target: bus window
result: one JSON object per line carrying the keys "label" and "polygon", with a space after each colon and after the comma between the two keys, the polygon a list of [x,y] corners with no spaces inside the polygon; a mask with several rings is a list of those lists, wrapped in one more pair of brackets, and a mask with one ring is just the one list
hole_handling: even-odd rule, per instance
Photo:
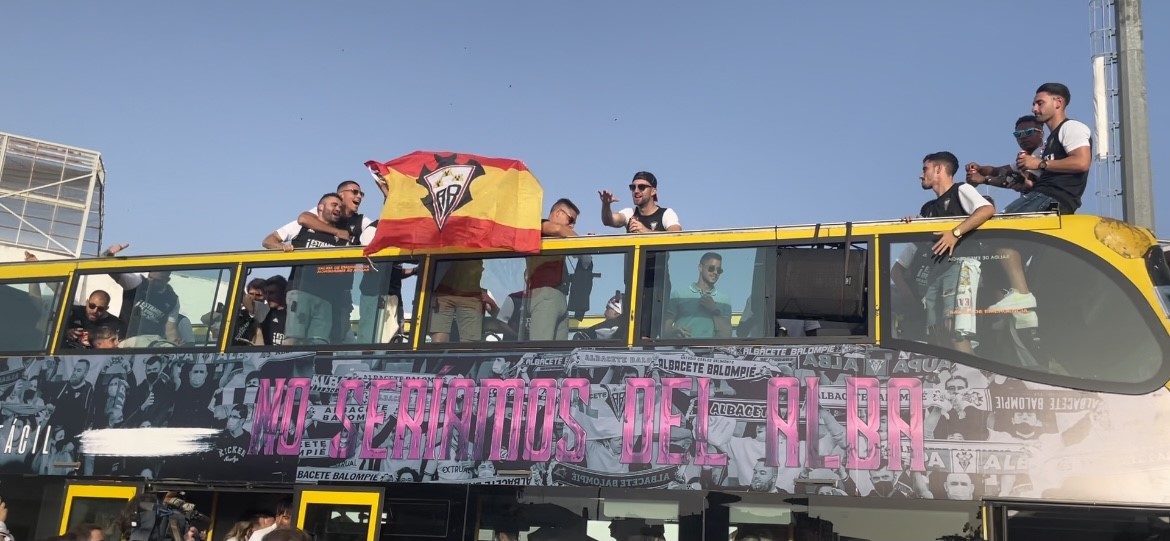
{"label": "bus window", "polygon": [[[74,306],[66,321],[60,347],[67,349],[121,347],[125,348],[184,347],[215,347],[215,340],[202,320],[205,314],[212,314],[221,309],[229,291],[232,271],[227,268],[205,269],[166,269],[122,272],[78,277],[77,297],[85,304]],[[105,301],[106,311],[95,312]]]}
{"label": "bus window", "polygon": [[627,255],[619,253],[547,253],[535,256],[442,261],[436,264],[434,283],[431,290],[428,330],[430,342],[464,341],[492,341],[513,342],[575,340],[621,340],[626,336]]}
{"label": "bus window", "polygon": [[[854,243],[846,250],[841,242],[814,245],[785,245],[775,248],[775,268],[770,267],[767,254],[757,256],[755,273],[752,278],[753,295],[748,299],[736,329],[738,337],[765,337],[788,338],[847,336],[864,336],[868,334],[868,251],[865,243]],[[774,295],[762,294],[774,285]]]}
{"label": "bus window", "polygon": [[0,284],[0,306],[4,307],[0,312],[0,352],[6,353],[25,352],[46,352],[54,329],[59,301],[57,293],[63,284],[59,281],[39,280],[37,281],[15,282]]}
{"label": "bus window", "polygon": [[938,259],[929,254],[933,241],[923,237],[888,244],[887,306],[892,308],[884,320],[891,338],[907,343],[902,347],[942,356],[948,351],[970,355],[992,364],[986,368],[1050,383],[1069,384],[1071,380],[1111,384],[1134,384],[1149,381],[1160,372],[1166,352],[1163,344],[1165,332],[1149,304],[1120,272],[1112,269],[1086,251],[1064,242],[1033,235],[996,231],[984,231],[960,244],[953,257]]}
{"label": "bus window", "polygon": [[640,336],[653,339],[684,340],[726,339],[736,335],[736,325],[742,322],[743,310],[750,298],[766,298],[766,281],[753,279],[761,265],[773,256],[774,248],[737,248],[681,250],[647,253],[643,282]]}
{"label": "bus window", "polygon": [[251,267],[246,270],[231,332],[230,346],[284,346],[362,344],[409,344],[408,326],[417,288],[417,261],[378,259],[296,265],[289,267]]}

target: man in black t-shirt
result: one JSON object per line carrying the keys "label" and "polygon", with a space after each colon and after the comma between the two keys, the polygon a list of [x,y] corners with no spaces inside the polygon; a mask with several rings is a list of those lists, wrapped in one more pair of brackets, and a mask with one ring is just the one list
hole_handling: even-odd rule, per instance
{"label": "man in black t-shirt", "polygon": [[673,209],[658,206],[657,189],[657,178],[650,172],[643,171],[635,174],[629,187],[635,207],[623,209],[619,212],[613,212],[611,206],[619,200],[609,190],[604,190],[599,193],[602,204],[602,223],[607,226],[624,228],[630,233],[667,232],[681,231],[682,229],[678,216]]}
{"label": "man in black t-shirt", "polygon": [[122,324],[117,317],[109,313],[111,296],[104,290],[96,290],[89,295],[86,303],[82,305],[72,305],[65,324],[66,329],[64,347],[69,348],[88,348],[93,346],[88,334],[99,327],[106,327],[119,328]]}
{"label": "man in black t-shirt", "polygon": [[263,289],[269,309],[265,318],[260,324],[261,333],[264,341],[264,345],[270,346],[277,345],[283,345],[285,334],[285,323],[287,319],[286,300],[287,281],[283,276],[277,275],[266,280]]}

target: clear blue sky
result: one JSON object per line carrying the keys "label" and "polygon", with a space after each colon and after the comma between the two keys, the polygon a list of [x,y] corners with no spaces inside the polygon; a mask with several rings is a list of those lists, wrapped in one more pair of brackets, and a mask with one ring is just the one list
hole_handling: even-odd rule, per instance
{"label": "clear blue sky", "polygon": [[[364,183],[366,214],[379,214],[381,199],[361,163],[369,159],[388,160],[416,149],[449,150],[523,159],[542,182],[548,200],[567,195],[583,208],[582,232],[600,232],[598,189],[613,189],[625,203],[632,172],[645,169],[658,175],[662,204],[676,208],[686,229],[892,218],[915,212],[927,196],[916,181],[924,153],[950,149],[963,161],[1008,163],[1017,151],[1010,134],[1015,117],[1029,113],[1033,90],[1044,81],[1065,82],[1072,90],[1071,115],[1092,124],[1088,1],[1040,0],[835,2],[225,2],[5,2],[0,11],[4,71],[0,131],[99,150],[108,170],[106,242],[131,242],[133,254],[259,249],[261,239],[348,177]],[[1154,178],[1170,168],[1166,96],[1170,90],[1170,34],[1145,32]],[[1170,3],[1146,0],[1145,29],[1170,27]],[[1170,237],[1170,187],[1154,186],[1161,238]],[[1093,212],[1098,201],[1087,192],[1084,211]],[[995,190],[1002,207],[1015,194]]]}

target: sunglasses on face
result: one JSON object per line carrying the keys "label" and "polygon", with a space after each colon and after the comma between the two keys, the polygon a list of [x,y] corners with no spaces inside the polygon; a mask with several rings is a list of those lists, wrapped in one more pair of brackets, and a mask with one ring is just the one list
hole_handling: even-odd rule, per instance
{"label": "sunglasses on face", "polygon": [[709,272],[713,272],[721,275],[723,273],[723,269],[721,267],[717,267],[713,265],[706,267],[706,271]]}
{"label": "sunglasses on face", "polygon": [[629,189],[634,192],[643,191],[652,188],[653,186],[649,184],[629,184]]}
{"label": "sunglasses on face", "polygon": [[1030,136],[1042,130],[1038,128],[1026,128],[1026,129],[1012,132],[1015,138],[1021,138]]}
{"label": "sunglasses on face", "polygon": [[108,310],[108,306],[101,306],[94,303],[88,303],[88,308],[99,312],[105,312]]}
{"label": "sunglasses on face", "polygon": [[565,210],[563,209],[557,209],[561,212],[565,214],[565,215],[568,219],[568,224],[572,226],[573,225],[575,225],[577,218]]}
{"label": "sunglasses on face", "polygon": [[358,189],[345,189],[347,190],[342,190],[342,192],[350,192],[358,195],[364,197],[364,192]]}

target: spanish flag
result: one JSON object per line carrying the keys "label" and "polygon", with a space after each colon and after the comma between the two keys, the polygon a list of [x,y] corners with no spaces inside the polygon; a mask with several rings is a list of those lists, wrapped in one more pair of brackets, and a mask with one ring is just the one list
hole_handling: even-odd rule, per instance
{"label": "spanish flag", "polygon": [[384,163],[370,161],[365,164],[379,182],[385,182],[389,192],[374,237],[364,251],[368,255],[389,247],[404,249],[420,249],[442,247],[458,247],[474,249],[502,249],[525,253],[537,253],[540,249],[542,206],[542,187],[522,161],[457,153],[417,151]]}

